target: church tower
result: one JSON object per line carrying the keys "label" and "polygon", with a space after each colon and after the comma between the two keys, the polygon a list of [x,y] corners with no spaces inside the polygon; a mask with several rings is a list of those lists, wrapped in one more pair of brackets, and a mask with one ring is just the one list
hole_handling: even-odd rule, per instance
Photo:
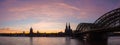
{"label": "church tower", "polygon": [[68,28],[71,32],[72,28],[71,30],[70,22]]}
{"label": "church tower", "polygon": [[72,30],[70,24],[70,22],[68,26],[66,22],[65,34],[67,36],[71,36],[72,34]]}
{"label": "church tower", "polygon": [[66,24],[65,33],[69,32],[68,31],[67,22]]}
{"label": "church tower", "polygon": [[31,26],[30,31],[30,37],[34,36],[33,35],[33,30]]}

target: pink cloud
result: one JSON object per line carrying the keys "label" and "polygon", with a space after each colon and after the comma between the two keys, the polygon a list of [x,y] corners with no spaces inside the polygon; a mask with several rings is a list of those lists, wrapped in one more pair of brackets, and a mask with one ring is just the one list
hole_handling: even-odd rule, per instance
{"label": "pink cloud", "polygon": [[[21,7],[18,7],[10,8],[9,11],[14,13],[12,14],[18,16],[16,15],[21,15],[19,17],[22,19],[27,18],[31,16],[32,17],[38,17],[38,18],[42,16],[43,17],[48,17],[57,18],[61,18],[66,16],[73,17],[71,16],[76,17],[77,17],[82,15],[82,19],[83,17],[87,17],[85,16],[86,12],[82,11],[84,10],[79,8],[63,3],[53,3],[49,4],[41,4],[43,5],[38,4],[40,5],[34,4],[34,6],[28,5],[27,6],[25,5]],[[77,11],[77,15],[76,13]],[[17,18],[18,18],[18,17],[17,16]]]}
{"label": "pink cloud", "polygon": [[[2,19],[3,20],[12,20],[16,19],[14,20],[18,19],[16,20],[25,19],[31,17],[35,17],[36,19],[36,17],[41,19],[42,18],[48,17],[46,18],[50,17],[48,18],[61,18],[66,17],[64,18],[69,17],[73,17],[79,19],[85,19],[89,18],[92,14],[90,13],[97,13],[97,14],[95,14],[93,15],[99,17],[100,16],[106,12],[104,10],[106,9],[100,8],[95,6],[92,1],[94,0],[91,1],[87,0],[85,0],[80,3],[80,1],[76,1],[72,2],[74,3],[79,6],[70,5],[70,4],[63,2],[66,0],[50,0],[52,1],[44,0],[45,1],[42,0],[37,0],[33,2],[33,0],[29,1],[30,2],[24,1],[26,2],[21,2],[17,0],[13,0],[11,1],[7,1],[2,4],[8,6],[9,6],[8,11],[10,13],[6,14],[11,16],[7,17],[7,16]],[[100,15],[101,14],[98,15],[98,11],[100,13],[102,14]],[[19,4],[15,6],[14,7],[15,4]],[[42,2],[40,1],[44,1]]]}

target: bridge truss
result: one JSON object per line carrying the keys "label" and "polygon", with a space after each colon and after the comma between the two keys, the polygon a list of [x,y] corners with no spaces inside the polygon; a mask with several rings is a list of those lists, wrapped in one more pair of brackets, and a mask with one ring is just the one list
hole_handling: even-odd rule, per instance
{"label": "bridge truss", "polygon": [[80,32],[78,33],[83,32],[84,32],[92,30],[99,29],[112,28],[120,26],[120,8],[118,8],[116,9],[106,13],[99,18],[93,23],[82,23],[78,24],[78,25],[75,32]]}

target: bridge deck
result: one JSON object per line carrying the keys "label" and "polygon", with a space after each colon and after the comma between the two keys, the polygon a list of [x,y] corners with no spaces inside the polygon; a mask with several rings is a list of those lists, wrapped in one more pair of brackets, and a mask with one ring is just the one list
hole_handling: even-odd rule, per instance
{"label": "bridge deck", "polygon": [[96,29],[88,30],[90,31],[78,32],[81,33],[86,33],[99,32],[116,32],[120,31],[120,26],[116,26],[118,27],[108,28]]}

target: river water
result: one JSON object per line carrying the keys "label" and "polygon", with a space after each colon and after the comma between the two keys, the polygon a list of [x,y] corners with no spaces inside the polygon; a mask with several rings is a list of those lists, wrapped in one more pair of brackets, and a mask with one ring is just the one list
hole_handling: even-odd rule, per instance
{"label": "river water", "polygon": [[[85,43],[84,43],[81,41],[76,39],[72,39],[68,37],[0,37],[0,45],[90,45]],[[120,37],[109,37],[107,44],[108,45],[120,45]]]}

